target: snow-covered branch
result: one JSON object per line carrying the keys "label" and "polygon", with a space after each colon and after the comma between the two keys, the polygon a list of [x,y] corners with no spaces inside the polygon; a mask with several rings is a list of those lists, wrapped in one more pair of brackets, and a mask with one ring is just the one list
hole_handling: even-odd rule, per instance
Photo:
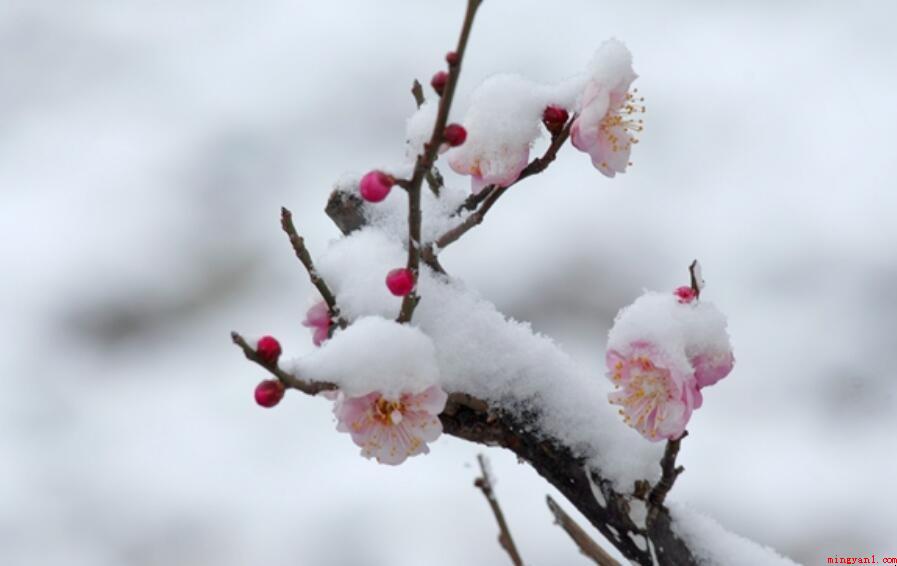
{"label": "snow-covered branch", "polygon": [[[690,418],[703,404],[703,391],[729,375],[735,364],[723,314],[701,296],[703,281],[696,261],[690,268],[691,284],[669,293],[648,292],[619,313],[609,336],[606,357],[608,379],[615,390],[608,395],[595,377],[580,369],[550,339],[503,315],[493,305],[447,274],[438,261],[439,252],[479,224],[507,191],[521,180],[546,171],[568,139],[608,179],[626,171],[645,107],[630,85],[637,79],[627,47],[613,39],[602,44],[584,73],[555,85],[543,85],[515,75],[493,76],[473,91],[462,123],[448,122],[474,17],[482,0],[469,0],[457,46],[446,55],[447,71],[437,71],[430,83],[440,101],[428,101],[417,81],[412,89],[417,107],[406,127],[407,162],[339,181],[325,209],[344,235],[313,263],[287,209],[282,210],[281,225],[322,299],[310,309],[304,324],[313,329],[314,353],[282,362],[280,344],[270,335],[253,344],[234,332],[231,337],[245,355],[275,376],[256,388],[257,403],[272,408],[289,388],[333,400],[338,431],[347,433],[367,458],[394,465],[425,452],[443,432],[475,443],[508,448],[554,485],[623,556],[637,564],[692,565],[719,553],[729,534],[690,522],[688,512],[671,515],[666,499],[682,469],[675,461]],[[516,564],[522,562],[494,498],[485,468],[480,485],[498,519],[505,548]],[[442,153],[455,173],[470,176],[472,194],[442,182],[433,166]],[[542,156],[530,161],[532,145],[547,131],[551,140]],[[712,531],[717,539],[708,543],[700,534]],[[766,562],[781,560],[772,552],[763,554]],[[421,190],[426,180],[434,190]]]}

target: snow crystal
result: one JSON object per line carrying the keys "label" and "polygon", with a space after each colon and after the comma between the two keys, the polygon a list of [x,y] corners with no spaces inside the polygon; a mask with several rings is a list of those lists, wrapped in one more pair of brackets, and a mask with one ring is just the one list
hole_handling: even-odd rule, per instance
{"label": "snow crystal", "polygon": [[670,507],[674,531],[689,547],[701,563],[712,564],[725,564],[731,566],[752,566],[758,564],[788,565],[795,566],[795,562],[780,555],[772,549],[749,540],[739,535],[727,531],[710,518],[681,504],[672,504]]}
{"label": "snow crystal", "polygon": [[377,391],[387,395],[397,395],[403,392],[417,393],[439,382],[439,369],[436,363],[434,346],[431,340],[417,328],[373,315],[356,320],[350,327],[337,333],[314,352],[293,362],[291,370],[304,379],[336,382],[347,396],[354,397]]}

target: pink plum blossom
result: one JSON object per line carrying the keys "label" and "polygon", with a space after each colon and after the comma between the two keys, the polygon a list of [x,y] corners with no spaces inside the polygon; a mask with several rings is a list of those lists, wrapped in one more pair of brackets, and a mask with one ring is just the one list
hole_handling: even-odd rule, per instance
{"label": "pink plum blossom", "polygon": [[699,388],[701,388],[713,385],[725,377],[732,371],[734,364],[734,356],[730,349],[712,352],[699,354],[690,358],[690,362],[694,366],[696,382]]}
{"label": "pink plum blossom", "polygon": [[644,111],[643,99],[634,97],[637,90],[630,94],[628,89],[637,77],[631,66],[631,53],[619,42],[611,39],[600,48],[592,65],[593,73],[580,98],[580,111],[571,128],[571,142],[578,149],[589,154],[595,167],[607,177],[613,177],[618,173],[624,173],[629,163],[631,146],[638,141],[632,133],[642,131],[642,120],[634,117]]}
{"label": "pink plum blossom", "polygon": [[609,395],[610,402],[619,406],[626,422],[649,440],[674,439],[681,437],[693,411],[701,407],[703,402],[702,388],[715,384],[733,370],[734,358],[726,327],[726,318],[713,304],[699,299],[697,291],[690,287],[680,287],[672,293],[646,292],[633,303],[620,311],[608,336],[607,375],[617,389]]}
{"label": "pink plum blossom", "polygon": [[438,416],[444,409],[448,396],[439,386],[434,385],[417,394],[403,393],[392,397],[375,392],[358,397],[339,396],[334,407],[334,413],[338,421],[337,431],[350,433],[353,441],[362,448],[361,454],[367,458],[376,458],[378,462],[393,465],[401,464],[407,457],[429,452],[427,444],[437,439],[442,432],[442,425]]}
{"label": "pink plum blossom", "polygon": [[655,345],[647,342],[633,342],[626,351],[609,350],[606,357],[608,376],[618,390],[608,395],[610,402],[621,407],[620,412],[626,422],[649,440],[676,439],[682,435],[693,411],[702,405],[702,397],[690,368],[675,362]]}
{"label": "pink plum blossom", "polygon": [[315,346],[319,346],[329,338],[330,327],[332,323],[331,316],[328,306],[324,301],[320,301],[310,308],[307,312],[306,317],[302,324],[307,327],[314,329],[313,340]]}
{"label": "pink plum blossom", "polygon": [[458,174],[471,176],[471,190],[475,195],[491,184],[505,188],[515,182],[529,162],[529,145],[513,148],[505,147],[494,155],[479,155],[467,153],[458,153],[453,155],[449,162],[452,169]]}

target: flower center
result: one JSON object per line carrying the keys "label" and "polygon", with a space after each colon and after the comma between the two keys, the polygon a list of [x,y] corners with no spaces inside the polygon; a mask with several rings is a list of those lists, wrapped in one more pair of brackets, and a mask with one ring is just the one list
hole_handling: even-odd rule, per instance
{"label": "flower center", "polygon": [[620,412],[626,423],[640,430],[644,430],[653,436],[656,435],[657,427],[664,419],[664,412],[660,408],[675,397],[668,370],[656,366],[649,358],[642,356],[632,358],[625,362],[619,362],[615,365],[612,379],[616,386],[624,389],[612,396],[612,403],[622,406]]}
{"label": "flower center", "polygon": [[405,408],[404,404],[399,401],[391,401],[382,397],[375,402],[373,418],[378,422],[384,425],[397,425],[401,422]]}
{"label": "flower center", "polygon": [[620,105],[612,104],[599,126],[601,133],[609,143],[613,152],[617,153],[630,150],[632,145],[640,141],[632,134],[643,131],[643,120],[639,116],[647,111],[642,97],[637,97],[638,89],[634,89],[632,93],[627,93]]}

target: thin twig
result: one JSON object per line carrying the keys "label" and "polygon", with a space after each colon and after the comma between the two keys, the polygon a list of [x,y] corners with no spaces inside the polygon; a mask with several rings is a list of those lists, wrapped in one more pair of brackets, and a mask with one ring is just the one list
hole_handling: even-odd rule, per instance
{"label": "thin twig", "polygon": [[619,562],[615,560],[584,531],[550,496],[546,496],[547,504],[555,518],[555,523],[562,527],[576,544],[582,553],[601,566],[620,566]]}
{"label": "thin twig", "polygon": [[274,375],[277,379],[287,387],[298,390],[309,395],[315,395],[321,392],[339,389],[337,385],[329,382],[309,381],[303,380],[281,369],[276,362],[272,364],[265,361],[258,355],[256,349],[250,346],[242,336],[236,332],[231,332],[231,338],[234,343],[242,349],[246,358],[256,363],[264,368]]}
{"label": "thin twig", "polygon": [[482,475],[474,481],[474,485],[481,490],[492,510],[498,524],[500,531],[498,539],[499,543],[509,555],[512,561],[515,566],[522,566],[523,562],[515,545],[504,517],[503,513],[495,496],[491,478],[488,469],[488,463],[483,453],[477,456]]}
{"label": "thin twig", "polygon": [[695,294],[695,298],[699,299],[703,282],[701,279],[700,270],[700,266],[696,258],[689,266],[690,280],[690,285]]}
{"label": "thin twig", "polygon": [[[427,246],[423,252],[426,258],[433,257],[435,249],[443,249],[458,239],[471,229],[481,223],[490,209],[508,189],[526,178],[544,171],[555,159],[559,150],[569,137],[571,126],[577,115],[573,115],[559,134],[553,138],[552,142],[543,155],[529,163],[521,172],[517,179],[506,187],[491,185],[485,188],[480,194],[486,193],[481,205],[477,210],[469,215],[458,225],[442,234],[434,243]],[[474,202],[469,197],[469,201]],[[466,201],[462,208],[466,206]]]}
{"label": "thin twig", "polygon": [[310,255],[304,243],[304,239],[297,232],[292,219],[292,212],[282,206],[281,213],[281,227],[288,236],[296,255],[307,271],[312,283],[318,290],[328,307],[331,316],[341,328],[345,328],[348,324],[342,317],[334,295],[329,288],[326,283],[316,270]]}
{"label": "thin twig", "polygon": [[[443,142],[444,132],[459,76],[475,14],[482,0],[468,0],[467,8],[456,50],[458,64],[450,66],[447,82],[440,101],[436,119],[431,136],[430,141],[425,144],[423,153],[418,155],[413,175],[408,187],[409,201],[409,232],[407,268],[411,271],[416,282],[418,280],[421,251],[421,187],[425,177],[435,161],[439,147]],[[409,322],[420,299],[416,286],[411,292],[404,297],[397,321],[401,323]]]}
{"label": "thin twig", "polygon": [[648,495],[648,504],[650,508],[648,518],[650,523],[657,514],[663,505],[665,498],[673,486],[679,475],[684,471],[684,467],[680,466],[676,467],[676,460],[680,447],[681,441],[689,434],[685,430],[680,437],[674,440],[668,440],[666,445],[664,454],[660,462],[662,474],[661,478]]}
{"label": "thin twig", "polygon": [[[426,172],[425,179],[430,189],[436,197],[440,197],[441,188],[445,185],[441,175],[436,167],[432,166],[430,170]],[[426,102],[426,99],[421,85],[419,81],[415,79],[412,86],[411,91],[418,109]]]}
{"label": "thin twig", "polygon": [[471,211],[475,210],[483,200],[485,200],[493,190],[497,188],[497,185],[488,185],[478,192],[470,194],[460,206],[454,211],[453,216],[457,216],[466,210]]}

